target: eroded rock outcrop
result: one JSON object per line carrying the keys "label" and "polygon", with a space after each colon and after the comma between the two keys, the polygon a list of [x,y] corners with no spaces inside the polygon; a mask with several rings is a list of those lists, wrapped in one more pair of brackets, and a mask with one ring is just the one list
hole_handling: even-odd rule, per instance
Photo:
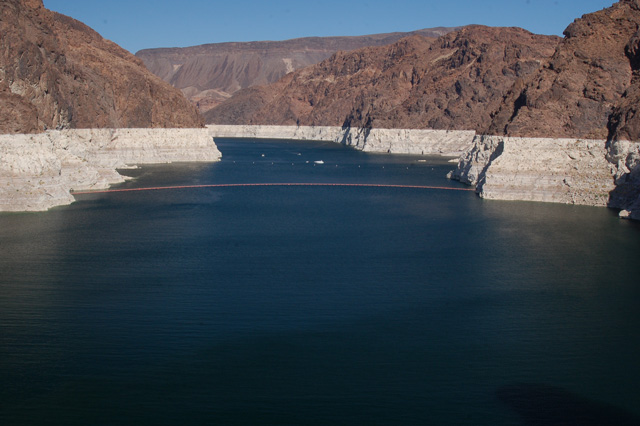
{"label": "eroded rock outcrop", "polygon": [[491,136],[477,136],[472,147],[464,154],[456,169],[450,177],[475,186],[480,196],[490,199],[539,201],[598,206],[606,206],[609,200],[609,194],[616,187],[611,176],[612,166],[606,159],[607,150],[604,141],[566,138],[534,138]]}
{"label": "eroded rock outcrop", "polygon": [[[610,120],[614,111],[631,95],[633,70],[632,65],[636,60],[636,39],[640,20],[640,10],[638,0],[622,0],[609,8],[586,15],[576,20],[564,31],[565,37],[547,64],[533,74],[521,84],[513,88],[490,125],[483,133],[509,136],[608,139],[610,132]],[[629,126],[617,126],[614,133],[631,140],[638,140],[640,135]],[[625,115],[621,110],[620,117]]]}
{"label": "eroded rock outcrop", "polygon": [[176,127],[191,128],[203,126],[202,119],[192,105],[175,89],[148,71],[139,59],[110,41],[103,39],[99,34],[80,22],[66,16],[47,10],[41,0],[3,0],[0,5],[0,133],[26,133],[58,128],[87,128]]}
{"label": "eroded rock outcrop", "polygon": [[4,0],[0,5],[0,211],[37,211],[72,202],[71,189],[102,189],[124,180],[115,169],[137,164],[182,161],[217,161],[221,156],[202,122],[202,118],[181,93],[146,70],[140,60],[75,19],[46,10],[41,0]]}
{"label": "eroded rock outcrop", "polygon": [[246,138],[326,141],[344,144],[366,152],[392,153],[424,155],[436,155],[458,157],[472,144],[476,132],[470,131],[419,129],[372,129],[330,126],[299,126],[239,125],[208,125],[209,132],[215,138]]}
{"label": "eroded rock outcrop", "polygon": [[620,216],[626,218],[640,220],[640,142],[631,142],[623,140],[618,140],[611,143],[607,152],[607,158],[614,166],[614,176],[616,187],[610,194],[609,207],[620,209]]}
{"label": "eroded rock outcrop", "polygon": [[[486,198],[521,199],[610,206],[621,210],[621,217],[640,218],[640,155],[637,143],[640,139],[640,119],[636,113],[640,100],[639,50],[640,36],[640,0],[622,0],[611,7],[585,16],[575,21],[565,31],[565,37],[545,66],[513,86],[500,107],[494,114],[491,125],[481,133],[498,136],[476,138],[474,145],[462,159],[452,177],[477,185],[478,193]],[[601,192],[608,189],[606,198]]]}
{"label": "eroded rock outcrop", "polygon": [[148,129],[89,129],[51,130],[36,134],[0,134],[0,211],[41,211],[56,206],[68,204],[74,201],[71,190],[103,189],[112,184],[123,182],[124,178],[115,170],[138,164],[186,161],[200,161],[207,162],[219,160],[220,154],[206,128],[190,129]]}

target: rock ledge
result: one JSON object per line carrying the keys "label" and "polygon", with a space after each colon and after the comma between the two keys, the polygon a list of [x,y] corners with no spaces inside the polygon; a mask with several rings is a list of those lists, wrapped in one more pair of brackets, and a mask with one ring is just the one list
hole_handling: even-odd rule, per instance
{"label": "rock ledge", "polygon": [[471,146],[476,131],[454,130],[410,129],[370,129],[333,126],[288,126],[266,125],[208,125],[209,132],[214,137],[276,139],[309,140],[326,141],[341,143],[363,151],[400,154],[435,155],[458,157]]}
{"label": "rock ledge", "polygon": [[0,135],[0,211],[43,211],[55,206],[71,204],[74,200],[70,190],[106,189],[112,184],[123,182],[124,178],[115,170],[138,164],[144,164],[189,161],[218,161],[221,155],[206,129],[146,129],[87,129],[48,131],[37,134]]}
{"label": "rock ledge", "polygon": [[640,219],[640,161],[640,144],[626,141],[609,142],[605,140],[572,138],[531,138],[482,135],[475,137],[473,144],[461,157],[456,169],[449,174],[450,178],[476,186],[476,192],[483,198],[491,199],[536,201],[611,207],[621,210],[620,216],[625,218]]}

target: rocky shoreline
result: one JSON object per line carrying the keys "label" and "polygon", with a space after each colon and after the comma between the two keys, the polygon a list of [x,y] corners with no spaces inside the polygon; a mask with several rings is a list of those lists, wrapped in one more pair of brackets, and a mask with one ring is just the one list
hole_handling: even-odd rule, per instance
{"label": "rocky shoreline", "polygon": [[367,152],[374,152],[398,154],[435,155],[458,157],[471,146],[475,135],[475,131],[418,129],[369,129],[332,126],[287,126],[265,125],[208,125],[209,133],[215,138],[250,138],[273,139],[309,140],[337,142]]}
{"label": "rocky shoreline", "polygon": [[460,158],[457,168],[449,174],[450,178],[476,187],[476,191],[481,197],[489,199],[535,201],[610,207],[621,210],[620,217],[640,220],[640,168],[636,167],[640,162],[640,143],[572,138],[535,138],[492,136],[476,136],[470,149]]}
{"label": "rocky shoreline", "polygon": [[85,129],[52,131],[36,134],[0,135],[0,211],[40,211],[74,202],[71,191],[104,189],[125,180],[116,170],[142,164],[194,161],[206,162],[217,161],[222,157],[214,142],[214,138],[243,138],[313,140],[339,143],[369,152],[459,157],[457,166],[448,177],[476,187],[479,196],[488,199],[536,201],[609,207],[620,210],[620,217],[640,220],[640,142],[571,138],[534,138],[476,135],[474,131],[345,128],[328,126],[255,126],[211,125],[200,129]]}
{"label": "rocky shoreline", "polygon": [[51,131],[35,134],[0,134],[0,211],[43,211],[53,207],[72,203],[74,198],[69,191],[103,189],[125,180],[116,170],[142,164],[194,161],[210,162],[219,160],[221,155],[207,130],[203,128],[187,129],[175,129],[144,128],[140,129],[82,129]]}
{"label": "rocky shoreline", "polygon": [[432,155],[459,157],[458,165],[447,177],[476,187],[479,196],[488,199],[532,201],[609,207],[620,210],[620,217],[640,220],[640,166],[640,143],[574,138],[534,138],[476,135],[474,131],[419,130],[409,129],[370,129],[323,126],[208,125],[212,137],[312,140],[330,141],[347,145],[368,152]]}
{"label": "rocky shoreline", "polygon": [[457,168],[449,177],[471,185],[475,185],[480,196],[488,199],[537,201],[600,206],[606,206],[610,193],[615,187],[612,172],[612,164],[606,160],[606,142],[599,140],[532,138],[487,136],[478,136],[473,146],[460,160]]}

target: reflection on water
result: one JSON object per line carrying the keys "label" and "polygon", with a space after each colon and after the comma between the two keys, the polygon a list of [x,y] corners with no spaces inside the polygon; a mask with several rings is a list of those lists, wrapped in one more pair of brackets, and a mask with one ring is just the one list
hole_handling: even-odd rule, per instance
{"label": "reflection on water", "polygon": [[[533,203],[486,201],[466,192],[386,188],[322,187],[261,187],[82,195],[76,204],[41,214],[0,214],[0,423],[12,425],[51,424],[436,424],[503,425],[574,421],[558,415],[559,407],[587,407],[614,419],[638,418],[640,366],[640,284],[640,228],[605,209]],[[137,178],[123,187],[255,182],[325,182],[460,186],[443,178],[452,166],[442,159],[363,154],[334,144],[219,141],[224,160],[217,164],[148,166],[128,172]],[[530,407],[542,407],[547,411],[537,416]],[[512,383],[547,383],[534,386]]]}

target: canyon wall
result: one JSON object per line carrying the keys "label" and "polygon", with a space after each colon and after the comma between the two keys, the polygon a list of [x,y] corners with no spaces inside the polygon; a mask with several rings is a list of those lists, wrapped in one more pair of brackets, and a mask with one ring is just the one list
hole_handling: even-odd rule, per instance
{"label": "canyon wall", "polygon": [[624,140],[616,140],[610,144],[607,154],[607,158],[614,166],[615,189],[610,194],[608,206],[617,209],[621,209],[620,217],[640,220],[640,142],[632,142]]}
{"label": "canyon wall", "polygon": [[640,220],[640,143],[625,141],[608,142],[602,139],[558,138],[537,138],[494,136],[476,136],[471,147],[461,156],[456,169],[449,174],[451,178],[476,187],[476,191],[481,197],[489,199],[537,201],[612,207],[620,210],[619,217]]}
{"label": "canyon wall", "polygon": [[435,40],[419,36],[408,37],[387,46],[365,48],[350,52],[339,52],[319,64],[290,73],[272,85],[248,88],[237,92],[228,100],[205,114],[207,124],[330,126],[382,129],[482,130],[492,121],[491,112],[498,108],[513,84],[538,70],[553,52],[559,42],[559,37],[536,35],[519,28],[493,28],[481,26],[469,26],[442,36]]}
{"label": "canyon wall", "polygon": [[310,140],[337,142],[367,152],[374,152],[400,154],[436,155],[458,157],[471,146],[475,133],[474,131],[452,130],[406,129],[372,129],[330,126],[281,126],[259,125],[207,125],[212,137],[275,139]]}
{"label": "canyon wall", "polygon": [[203,119],[182,93],[148,71],[140,60],[80,22],[44,8],[42,0],[2,0],[0,8],[0,211],[37,211],[72,202],[71,189],[105,189],[110,184],[124,181],[115,169],[135,164],[181,161],[214,161],[221,157],[203,124]]}
{"label": "canyon wall", "polygon": [[492,114],[492,123],[481,133],[494,136],[476,137],[473,146],[462,158],[452,177],[477,186],[478,193],[485,198],[531,200],[607,206],[621,210],[620,217],[640,219],[640,128],[637,111],[640,98],[640,0],[621,0],[610,7],[575,20],[565,31],[565,37],[547,63],[511,88],[498,110]]}
{"label": "canyon wall", "polygon": [[187,128],[202,127],[203,119],[182,93],[148,71],[140,60],[114,43],[103,38],[96,32],[79,21],[46,9],[41,0],[2,0],[0,4],[0,133],[35,133],[48,129],[77,128],[127,128],[150,127],[169,128],[176,127]]}
{"label": "canyon wall", "polygon": [[69,204],[75,200],[69,191],[79,190],[106,189],[112,184],[123,182],[124,178],[117,173],[117,169],[130,167],[137,164],[194,161],[210,162],[220,160],[220,154],[207,130],[203,128],[191,129],[89,129],[51,130],[36,134],[0,135],[0,211],[43,211],[55,206]]}
{"label": "canyon wall", "polygon": [[464,154],[456,170],[451,173],[450,177],[475,186],[480,197],[491,199],[539,201],[599,206],[607,206],[609,194],[616,187],[612,178],[613,165],[607,159],[606,141],[569,138],[535,138],[492,136],[477,136],[472,147]]}
{"label": "canyon wall", "polygon": [[455,150],[423,148],[437,140],[424,144],[415,142],[413,133],[402,143],[394,133],[383,134],[382,129],[419,129],[474,130],[477,134],[452,177],[477,185],[480,195],[487,198],[532,200],[607,206],[621,210],[622,217],[638,218],[640,201],[640,175],[638,145],[640,138],[640,32],[640,0],[621,0],[610,7],[576,19],[564,32],[564,39],[534,35],[520,29],[471,26],[443,35],[434,41],[416,37],[406,38],[391,45],[336,54],[319,64],[287,75],[275,84],[239,91],[229,100],[208,112],[205,117],[208,123],[231,124],[318,126],[338,126],[343,129],[341,142],[360,148],[388,152],[434,153]]}
{"label": "canyon wall", "polygon": [[262,41],[215,43],[182,48],[162,48],[141,50],[136,54],[153,73],[182,91],[204,113],[227,99],[238,90],[253,86],[273,83],[288,73],[320,62],[338,51],[348,51],[370,46],[378,46],[390,44],[410,35],[420,35],[433,39],[458,28],[448,28],[440,27],[414,31],[344,37],[310,37],[279,41]]}
{"label": "canyon wall", "polygon": [[[7,0],[0,3],[0,133],[24,133],[0,138],[0,210],[44,209],[70,201],[69,189],[100,188],[122,179],[113,170],[130,163],[197,160],[212,161],[219,156],[211,137],[252,137],[334,141],[369,152],[463,155],[452,177],[476,186],[480,195],[486,198],[531,200],[608,206],[621,210],[621,217],[640,218],[640,54],[640,0],[621,0],[609,8],[581,17],[565,29],[565,38],[534,35],[522,29],[469,26],[434,39],[417,36],[405,38],[390,45],[337,53],[317,65],[292,72],[274,84],[241,90],[206,115],[207,122],[225,124],[193,131],[193,140],[178,133],[107,128],[163,127],[200,127],[203,119],[179,92],[144,69],[141,61],[76,20],[46,10],[40,0]],[[35,133],[53,128],[106,128],[94,130]]]}

